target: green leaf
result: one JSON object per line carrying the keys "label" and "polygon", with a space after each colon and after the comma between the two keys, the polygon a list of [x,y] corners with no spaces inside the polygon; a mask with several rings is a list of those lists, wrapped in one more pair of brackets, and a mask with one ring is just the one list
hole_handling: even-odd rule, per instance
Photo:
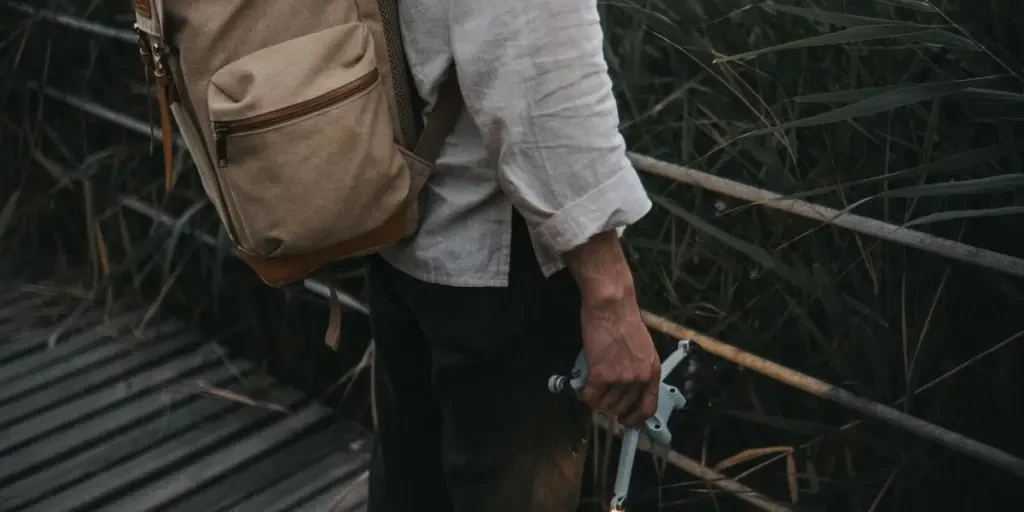
{"label": "green leaf", "polygon": [[821,93],[815,93],[793,97],[792,100],[799,103],[850,103],[858,101],[862,101],[878,95],[900,89],[904,85],[889,85],[891,86],[869,87],[839,91],[833,91]]}
{"label": "green leaf", "polygon": [[925,175],[930,173],[959,171],[987,164],[998,159],[1019,154],[1024,151],[1024,138],[1019,138],[1009,142],[982,147],[949,156],[911,168],[890,173],[886,175],[869,178],[848,184],[848,185],[861,184],[898,178],[902,179]]}
{"label": "green leaf", "polygon": [[[791,100],[801,103],[850,103],[867,99],[880,94],[898,90],[904,85],[892,85],[891,86],[869,87],[839,91],[809,94],[795,97]],[[991,89],[969,87],[957,92],[951,93],[948,98],[957,100],[991,102],[1024,102],[1024,94]]]}
{"label": "green leaf", "polygon": [[976,88],[968,88],[961,92],[955,94],[955,97],[980,101],[1005,102],[1024,102],[1024,94],[990,89]]}
{"label": "green leaf", "polygon": [[875,198],[892,197],[900,197],[907,198],[966,195],[1010,191],[1024,186],[1024,174],[1008,174],[976,179],[920,185],[887,191],[859,201],[850,206],[847,210]]}
{"label": "green leaf", "polygon": [[987,209],[955,210],[926,215],[903,224],[903,227],[910,227],[919,225],[952,220],[1012,215],[1024,213],[1024,206],[1009,206],[1007,207],[1002,207]]}
{"label": "green leaf", "polygon": [[812,21],[816,21],[844,27],[858,27],[878,25],[896,25],[915,26],[925,28],[934,28],[934,26],[919,25],[892,20],[827,11],[772,3],[761,4],[765,10],[785,13],[799,16]]}
{"label": "green leaf", "polygon": [[936,29],[926,27],[901,24],[887,24],[856,27],[816,36],[806,38],[730,56],[716,58],[713,62],[718,63],[743,60],[747,60],[764,54],[781,51],[825,46],[842,45],[875,40],[905,37],[913,35],[920,35]]}
{"label": "green leaf", "polygon": [[816,115],[782,124],[774,127],[765,128],[742,134],[740,138],[765,134],[788,129],[815,126],[844,121],[892,110],[897,108],[947,96],[1002,77],[1002,75],[952,81],[904,86],[897,89],[881,93],[866,99]]}
{"label": "green leaf", "polygon": [[935,11],[926,1],[922,0],[879,0],[883,2],[907,8],[913,10],[921,12],[934,13]]}
{"label": "green leaf", "polygon": [[764,4],[765,9],[782,12],[802,17],[809,20],[845,27],[897,26],[912,27],[925,32],[906,34],[905,39],[927,44],[932,44],[952,49],[972,51],[979,51],[983,49],[970,39],[942,30],[943,26],[935,25],[924,25],[894,20],[853,15],[785,5]]}
{"label": "green leaf", "polygon": [[952,172],[975,168],[1005,157],[1016,155],[1024,152],[1024,137],[1009,142],[978,148],[949,156],[914,167],[885,174],[880,174],[867,178],[785,195],[779,200],[804,199],[857,186],[918,177],[934,173]]}
{"label": "green leaf", "polygon": [[653,194],[649,196],[653,202],[665,209],[670,213],[679,217],[701,231],[717,239],[731,248],[740,252],[763,267],[785,278],[795,285],[816,296],[820,296],[820,292],[809,278],[784,264],[767,251],[721,230],[686,210],[664,197]]}
{"label": "green leaf", "polygon": [[993,192],[1003,192],[1013,190],[1024,186],[1024,174],[1007,174],[997,176],[952,182],[921,185],[886,191],[857,201],[843,209],[834,217],[837,218],[850,212],[867,202],[878,199],[896,197],[910,198],[965,195]]}
{"label": "green leaf", "polygon": [[895,197],[919,197],[978,194],[996,192],[1004,192],[1024,187],[1024,174],[1016,173],[982,178],[922,185],[889,191],[885,194],[890,194]]}

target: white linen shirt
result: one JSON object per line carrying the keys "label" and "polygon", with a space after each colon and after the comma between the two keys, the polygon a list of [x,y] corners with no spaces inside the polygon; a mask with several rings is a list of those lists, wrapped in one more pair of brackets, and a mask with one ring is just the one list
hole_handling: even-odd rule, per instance
{"label": "white linen shirt", "polygon": [[407,58],[418,93],[432,103],[448,66],[454,62],[466,108],[444,146],[434,172],[421,193],[420,231],[413,237],[380,252],[396,268],[423,281],[464,287],[502,287],[508,284],[512,214],[515,207],[526,221],[541,269],[547,276],[565,267],[561,255],[599,233],[614,229],[621,231],[644,216],[652,205],[625,153],[625,143],[618,130],[619,118],[603,53],[603,36],[595,0],[399,0],[399,14]]}

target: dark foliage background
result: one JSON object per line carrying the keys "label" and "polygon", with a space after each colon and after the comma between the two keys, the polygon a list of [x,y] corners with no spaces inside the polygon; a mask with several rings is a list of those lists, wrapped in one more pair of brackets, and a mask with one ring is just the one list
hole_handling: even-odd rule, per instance
{"label": "dark foliage background", "polygon": [[[606,50],[621,108],[623,129],[632,150],[773,191],[1011,255],[1024,256],[1024,175],[1021,170],[1024,70],[1017,22],[1024,19],[1024,4],[1011,0],[625,0],[600,2],[607,35]],[[230,331],[231,347],[265,364],[267,370],[339,406],[339,415],[368,421],[366,374],[369,332],[361,315],[346,313],[340,351],[324,347],[325,302],[301,289],[270,290],[232,258],[186,154],[178,154],[175,189],[164,192],[157,148],[146,137],[81,109],[102,106],[144,123],[155,116],[134,45],[26,15],[19,5],[0,0],[0,258],[23,274],[75,276],[89,301],[136,293],[158,301],[164,313],[193,318],[212,332]],[[646,308],[777,362],[1022,456],[1021,388],[1024,285],[1020,279],[747,204],[662,178],[643,177],[657,208],[626,237]],[[874,421],[851,426],[856,414],[721,362],[704,368],[701,405],[674,426],[676,449],[796,508],[810,510],[894,510],[1009,509],[1019,478]],[[747,510],[747,506],[678,471],[659,472],[643,457],[638,463],[637,510]],[[112,27],[131,28],[128,2],[67,0],[31,4]],[[359,297],[361,293],[357,261],[325,277]],[[605,502],[610,481],[595,471],[586,491]],[[599,439],[591,458],[598,466],[612,447]]]}

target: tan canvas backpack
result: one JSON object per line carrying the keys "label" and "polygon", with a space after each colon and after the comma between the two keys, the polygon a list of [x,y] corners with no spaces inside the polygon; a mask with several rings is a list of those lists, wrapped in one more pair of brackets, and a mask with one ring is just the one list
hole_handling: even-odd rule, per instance
{"label": "tan canvas backpack", "polygon": [[161,116],[167,184],[170,189],[172,117],[197,167],[204,188],[241,256],[267,284],[280,285],[296,281],[332,261],[371,253],[414,233],[418,222],[416,198],[463,106],[454,73],[450,71],[422,128],[405,60],[397,17],[397,0],[133,0],[143,63],[155,81]]}

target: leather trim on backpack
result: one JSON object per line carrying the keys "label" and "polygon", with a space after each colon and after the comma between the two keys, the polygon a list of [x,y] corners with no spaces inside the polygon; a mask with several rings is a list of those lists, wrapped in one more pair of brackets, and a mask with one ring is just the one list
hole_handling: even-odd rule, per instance
{"label": "leather trim on backpack", "polygon": [[135,12],[139,15],[148,18],[152,18],[152,7],[151,0],[133,0],[134,8]]}
{"label": "leather trim on backpack", "polygon": [[273,286],[281,286],[303,279],[324,265],[339,260],[370,254],[401,239],[407,231],[406,224],[410,209],[416,209],[418,205],[414,202],[407,207],[400,209],[380,226],[360,236],[335,245],[312,252],[289,257],[266,258],[239,250],[239,255],[266,284]]}

